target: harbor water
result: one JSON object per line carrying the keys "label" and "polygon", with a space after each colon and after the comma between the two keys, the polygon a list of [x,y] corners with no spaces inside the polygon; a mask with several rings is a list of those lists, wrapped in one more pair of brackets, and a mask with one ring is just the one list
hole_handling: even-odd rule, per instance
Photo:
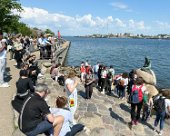
{"label": "harbor water", "polygon": [[157,78],[157,86],[163,88],[169,88],[170,86],[170,40],[147,39],[142,39],[120,38],[92,38],[72,37],[66,37],[64,38],[72,42],[66,59],[65,65],[74,66],[79,66],[82,61],[90,60],[89,61],[91,65],[93,65],[97,62],[101,63],[107,66],[112,65],[113,65],[116,72],[116,74],[124,72],[130,72],[132,69],[141,68],[144,64],[145,55],[149,57],[151,61],[152,69],[155,73]]}

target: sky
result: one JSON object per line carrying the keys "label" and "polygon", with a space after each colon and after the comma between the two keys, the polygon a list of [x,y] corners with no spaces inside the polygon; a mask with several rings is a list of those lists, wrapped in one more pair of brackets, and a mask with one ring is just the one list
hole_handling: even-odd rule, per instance
{"label": "sky", "polygon": [[36,27],[44,30],[48,28],[49,29],[56,33],[59,30],[63,36],[75,36],[95,34],[104,34],[113,33],[111,34],[123,33],[142,34],[149,35],[166,34],[170,34],[170,0],[19,0],[24,10],[20,15],[21,17],[21,21],[27,24],[31,27]]}

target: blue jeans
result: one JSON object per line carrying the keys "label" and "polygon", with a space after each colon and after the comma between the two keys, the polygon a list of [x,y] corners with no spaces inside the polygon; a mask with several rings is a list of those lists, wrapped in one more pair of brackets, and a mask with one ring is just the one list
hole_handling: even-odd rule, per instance
{"label": "blue jeans", "polygon": [[33,130],[24,134],[28,135],[26,136],[38,136],[36,135],[44,133],[47,134],[53,134],[53,124],[49,122],[46,120],[43,121],[37,125],[37,127]]}
{"label": "blue jeans", "polygon": [[72,130],[65,135],[66,136],[73,136],[80,131],[84,129],[84,125],[80,124],[78,124],[74,125],[71,129]]}
{"label": "blue jeans", "polygon": [[0,58],[0,84],[3,84],[4,82],[4,74],[5,70],[6,58]]}
{"label": "blue jeans", "polygon": [[164,124],[165,115],[165,111],[160,113],[157,112],[156,114],[156,118],[154,124],[155,128],[158,124],[160,120],[160,130],[163,130]]}
{"label": "blue jeans", "polygon": [[119,97],[123,97],[121,98],[125,97],[125,90],[126,86],[119,86],[118,90],[119,88]]}

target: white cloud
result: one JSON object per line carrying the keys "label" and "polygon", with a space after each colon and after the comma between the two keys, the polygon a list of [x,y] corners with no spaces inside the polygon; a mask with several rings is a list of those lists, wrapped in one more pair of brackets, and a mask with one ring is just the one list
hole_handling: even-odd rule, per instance
{"label": "white cloud", "polygon": [[83,25],[84,26],[88,26],[92,27],[96,25],[96,22],[92,19],[92,15],[90,14],[86,15],[82,16],[84,17],[77,17],[76,20],[78,23],[79,24]]}
{"label": "white cloud", "polygon": [[118,18],[115,18],[115,24],[119,27],[126,27],[126,25],[123,21]]}
{"label": "white cloud", "polygon": [[132,32],[132,31],[136,32],[140,30],[142,31],[148,29],[145,25],[144,21],[136,21],[132,19],[130,20],[123,20],[119,18],[113,18],[112,16],[108,16],[104,18],[98,17],[100,16],[94,17],[90,14],[88,14],[81,16],[68,16],[61,13],[50,13],[46,10],[38,8],[24,7],[24,12],[21,13],[21,21],[25,22],[27,24],[32,27],[37,27],[42,29],[46,29],[48,28],[55,32],[57,32],[57,30],[61,30],[63,35],[80,35],[93,34],[98,32],[103,33],[108,33],[108,30],[110,33],[121,32]]}
{"label": "white cloud", "polygon": [[80,32],[79,30],[81,29],[86,30],[84,29],[89,29],[97,27],[101,28],[105,27],[109,24],[113,22],[113,20],[112,16],[109,16],[105,18],[95,17],[94,17],[90,14],[89,14],[82,16],[77,16],[73,17],[69,16],[59,13],[50,13],[47,11],[43,9],[27,7],[23,7],[24,11],[20,14],[21,16],[21,20],[26,23],[28,23],[30,26],[37,27],[44,29],[46,29],[48,25],[48,27],[53,30],[62,29],[72,30],[76,30]]}
{"label": "white cloud", "polygon": [[130,7],[126,4],[121,2],[114,2],[110,4],[114,9],[119,10],[123,10],[127,12],[132,12],[133,10],[129,8]]}
{"label": "white cloud", "polygon": [[140,29],[138,30],[143,30],[147,28],[148,27],[145,27],[144,21],[138,21],[140,22],[135,21],[132,19],[131,18],[128,22],[128,27],[132,29],[138,29],[136,30]]}
{"label": "white cloud", "polygon": [[125,4],[120,2],[114,2],[110,4],[115,8],[120,9],[128,9],[128,5]]}
{"label": "white cloud", "polygon": [[158,28],[159,27],[161,29],[167,30],[165,29],[170,29],[170,23],[166,22],[158,21],[159,20],[155,21],[155,22]]}

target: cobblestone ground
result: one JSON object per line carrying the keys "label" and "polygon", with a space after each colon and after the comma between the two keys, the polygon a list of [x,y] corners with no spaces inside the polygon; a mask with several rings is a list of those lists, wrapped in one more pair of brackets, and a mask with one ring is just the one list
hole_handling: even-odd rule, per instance
{"label": "cobblestone ground", "polygon": [[13,131],[14,131],[13,118],[13,112],[11,104],[11,100],[13,96],[16,91],[16,89],[15,84],[18,79],[19,75],[18,77],[19,70],[14,66],[16,62],[13,60],[9,60],[9,55],[8,53],[7,62],[7,71],[9,72],[9,76],[4,80],[9,81],[9,83],[10,87],[6,88],[0,88],[0,116],[1,114],[0,123],[0,135],[3,136],[11,136]]}
{"label": "cobblestone ground", "polygon": [[[130,105],[125,101],[127,100],[120,100],[113,95],[111,96],[101,94],[97,89],[94,89],[93,95],[91,99],[92,100],[85,100],[84,88],[81,86],[79,86],[79,104],[77,114],[76,116],[78,121],[86,125],[91,131],[90,135],[99,136],[103,136],[102,129],[103,128],[105,129],[105,133],[109,136],[150,136],[150,135],[154,136],[158,135],[158,133],[153,131],[153,124],[155,117],[156,116],[152,116],[152,117],[148,122],[144,122],[140,121],[139,125],[134,126],[130,126],[129,124],[130,120]],[[170,129],[169,125],[165,124],[164,128],[164,132],[163,136],[169,136],[170,132],[169,127]]]}
{"label": "cobblestone ground", "polygon": [[[9,52],[7,55],[7,65],[6,69],[9,75],[5,80],[8,82],[9,82],[10,87],[6,88],[0,88],[0,116],[1,114],[0,123],[0,135],[3,136],[12,136],[13,133],[15,129],[14,126],[14,113],[13,109],[11,105],[11,101],[16,92],[16,81],[18,80],[19,76],[19,68],[18,70],[15,66],[16,62],[15,60],[9,60]],[[33,53],[37,56],[40,54],[37,52]]]}

